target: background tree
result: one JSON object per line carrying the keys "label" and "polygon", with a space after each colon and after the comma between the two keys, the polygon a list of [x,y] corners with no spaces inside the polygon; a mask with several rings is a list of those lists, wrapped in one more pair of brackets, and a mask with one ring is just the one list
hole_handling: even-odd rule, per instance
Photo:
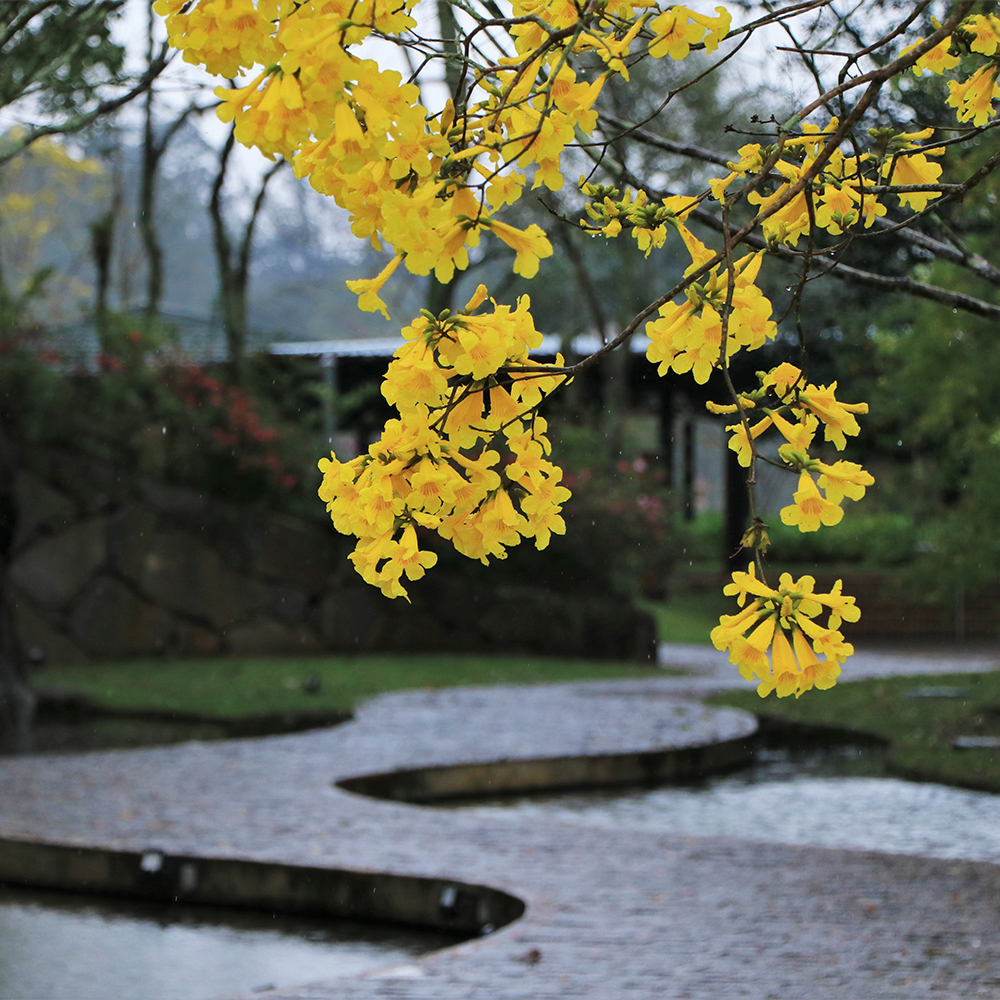
{"label": "background tree", "polygon": [[124,73],[124,49],[111,40],[111,23],[121,12],[125,0],[9,0],[0,6],[0,110],[18,106],[19,113],[31,122],[0,154],[0,167],[44,136],[76,134],[144,93],[169,62],[169,47],[162,46],[137,80]]}
{"label": "background tree", "polygon": [[[44,137],[77,133],[117,110],[144,92],[168,63],[168,48],[164,46],[137,80],[123,73],[124,51],[110,37],[112,19],[120,13],[123,0],[54,3],[49,0],[13,0],[0,6],[0,110],[26,121],[22,129],[7,133],[0,151],[0,169],[4,168]],[[25,740],[34,708],[34,698],[24,676],[21,650],[14,635],[6,593],[6,558],[17,515],[12,495],[17,453],[5,419],[0,419],[0,509],[3,542],[0,546],[0,746],[17,746]],[[25,297],[4,294],[0,303],[0,326],[8,339],[21,320]]]}

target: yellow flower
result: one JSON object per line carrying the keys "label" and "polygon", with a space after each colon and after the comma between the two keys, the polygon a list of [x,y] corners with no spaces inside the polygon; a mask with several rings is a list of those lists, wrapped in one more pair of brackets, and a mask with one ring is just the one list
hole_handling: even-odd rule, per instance
{"label": "yellow flower", "polygon": [[761,581],[757,580],[756,575],[755,565],[751,562],[746,572],[740,571],[733,572],[732,577],[733,582],[725,586],[723,592],[727,596],[737,596],[737,602],[741,608],[744,604],[748,594],[764,597],[776,597],[778,593]]}
{"label": "yellow flower", "polygon": [[705,32],[703,27],[691,19],[691,12],[683,7],[677,6],[671,8],[652,19],[648,26],[655,36],[649,47],[649,54],[654,58],[659,59],[666,55],[675,60],[681,60],[687,57],[690,51],[690,44],[700,42]]}
{"label": "yellow flower", "polygon": [[[936,74],[941,75],[947,70],[955,68],[959,62],[958,57],[950,54],[951,36],[944,39],[918,59],[914,65],[913,70],[916,76],[921,76],[924,69]],[[900,56],[906,55],[925,40],[921,38],[912,45],[905,48],[900,52]]]}
{"label": "yellow flower", "polygon": [[857,622],[860,618],[860,609],[856,606],[854,597],[841,594],[842,580],[837,580],[830,593],[815,595],[815,600],[831,609],[829,624],[830,629],[839,629],[842,620]]}
{"label": "yellow flower", "polygon": [[784,399],[791,387],[797,385],[801,378],[802,373],[800,369],[788,363],[784,362],[766,374],[762,380],[763,388],[773,387],[780,398]]}
{"label": "yellow flower", "polygon": [[537,274],[540,258],[551,256],[553,252],[553,247],[538,224],[532,224],[525,230],[521,230],[495,219],[484,220],[484,224],[505,243],[516,251],[517,255],[513,269],[515,273],[519,274],[526,278],[532,278]]}
{"label": "yellow flower", "polygon": [[448,376],[435,361],[432,351],[423,342],[413,342],[397,350],[396,357],[389,365],[381,390],[384,397],[388,402],[401,410],[419,405],[435,408],[441,406],[448,393]]}
{"label": "yellow flower", "polygon": [[[396,567],[410,579],[415,580],[422,578],[425,574],[425,570],[434,566],[437,562],[437,556],[434,552],[419,551],[415,528],[409,524],[404,530],[395,552],[387,567],[387,571],[398,578],[399,574],[394,572]],[[402,596],[406,596],[405,591]]]}
{"label": "yellow flower", "polygon": [[[738,412],[739,407],[735,404],[719,404],[712,401],[707,401],[705,405],[709,412],[718,415],[730,415]],[[757,404],[754,400],[741,394],[740,397],[740,403],[745,411],[750,410],[755,408]]]}
{"label": "yellow flower", "polygon": [[835,659],[819,660],[815,650],[801,630],[797,628],[793,632],[793,644],[796,658],[800,668],[801,676],[795,697],[799,697],[801,693],[814,687],[823,690],[833,687],[841,672],[840,664]]}
{"label": "yellow flower", "polygon": [[677,224],[678,231],[692,260],[692,264],[683,272],[686,276],[704,265],[715,256],[714,252],[688,230],[685,225]]}
{"label": "yellow flower", "polygon": [[847,404],[839,402],[834,395],[837,385],[835,381],[829,387],[809,385],[799,393],[798,401],[822,421],[825,425],[825,439],[834,443],[838,450],[843,450],[846,445],[845,435],[856,436],[861,432],[853,413],[868,413],[868,403]]}
{"label": "yellow flower", "polygon": [[751,645],[741,636],[737,636],[732,643],[730,651],[730,661],[738,667],[740,673],[747,681],[756,677],[762,681],[770,676],[770,665],[766,651],[759,650]]}
{"label": "yellow flower", "polygon": [[[940,155],[944,149],[939,148],[913,153],[904,152],[897,156],[888,158],[882,165],[881,172],[888,183],[899,185],[925,185],[937,183],[942,172],[941,165],[928,160],[926,155]],[[917,211],[922,211],[929,200],[941,196],[936,192],[902,192],[898,194],[901,204],[907,205]],[[903,140],[910,137],[903,135]]]}
{"label": "yellow flower", "polygon": [[[749,467],[752,455],[752,449],[744,426],[741,421],[739,424],[727,426],[725,430],[733,432],[728,444],[729,449],[736,452],[739,464],[744,467]],[[772,425],[772,418],[768,415],[750,427],[751,437],[755,440]]]}
{"label": "yellow flower", "polygon": [[689,11],[689,16],[694,20],[706,28],[706,36],[704,40],[705,50],[712,53],[717,49],[719,42],[728,35],[731,25],[731,15],[725,7],[717,6],[713,9],[717,12],[715,17],[694,11]]}
{"label": "yellow flower", "polygon": [[817,424],[816,419],[809,414],[804,414],[801,422],[791,423],[778,413],[774,412],[770,414],[775,426],[784,437],[792,450],[802,453],[807,452],[814,436]]}
{"label": "yellow flower", "polygon": [[776,692],[778,698],[786,697],[798,691],[801,675],[793,650],[783,630],[779,629],[775,632],[771,654],[772,676],[761,681],[757,693],[763,698],[772,691]]}
{"label": "yellow flower", "polygon": [[808,619],[798,621],[800,626],[805,634],[811,637],[813,641],[813,647],[816,653],[825,655],[828,663],[841,664],[855,652],[852,644],[845,641],[843,636],[836,628],[823,628]]}
{"label": "yellow flower", "polygon": [[815,463],[821,473],[818,484],[825,492],[828,501],[839,504],[845,496],[856,501],[864,496],[866,487],[874,484],[874,478],[857,463],[842,460],[830,465],[820,462]]}
{"label": "yellow flower", "polygon": [[[525,179],[524,175],[516,171],[509,171],[504,174],[495,174],[490,180],[486,195],[491,210],[496,211],[508,204],[512,205],[521,197]],[[478,168],[482,174],[489,175],[489,171],[485,168]]]}
{"label": "yellow flower", "polygon": [[349,290],[360,296],[358,304],[361,311],[376,312],[381,312],[387,321],[390,318],[385,304],[377,294],[395,271],[402,259],[402,255],[397,254],[390,262],[375,278],[347,280],[346,284]]}
{"label": "yellow flower", "polygon": [[957,119],[963,122],[971,119],[977,128],[986,124],[992,115],[992,100],[996,97],[1000,97],[1000,89],[997,85],[998,65],[985,65],[964,82],[949,81],[949,96],[946,103],[958,110]]}
{"label": "yellow flower", "polygon": [[819,530],[820,524],[832,526],[840,522],[843,516],[843,509],[823,498],[816,484],[808,472],[802,472],[799,481],[799,488],[793,495],[795,503],[782,509],[780,513],[782,522],[787,525],[797,525],[801,533]]}
{"label": "yellow flower", "polygon": [[819,198],[819,203],[815,211],[815,221],[817,226],[825,229],[833,235],[838,235],[857,220],[856,206],[860,200],[860,196],[856,190],[848,185],[826,184]]}
{"label": "yellow flower", "polygon": [[993,56],[1000,45],[1000,21],[993,15],[974,15],[964,22],[962,27],[974,34],[975,38],[970,44],[970,50],[988,56]]}
{"label": "yellow flower", "polygon": [[453,358],[449,359],[457,373],[471,376],[475,381],[480,381],[497,372],[507,359],[507,343],[496,323],[489,322],[489,317],[484,317],[482,321],[465,323],[455,328],[454,335],[462,350]]}
{"label": "yellow flower", "polygon": [[477,287],[473,295],[468,302],[464,305],[463,313],[467,314],[471,314],[483,304],[489,296],[488,290],[485,284],[480,283]]}

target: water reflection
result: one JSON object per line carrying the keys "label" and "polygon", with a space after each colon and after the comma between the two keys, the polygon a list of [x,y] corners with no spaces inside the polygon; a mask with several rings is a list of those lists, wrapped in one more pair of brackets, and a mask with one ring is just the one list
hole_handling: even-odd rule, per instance
{"label": "water reflection", "polygon": [[413,957],[457,942],[455,937],[440,933],[206,906],[163,905],[106,899],[0,885],[0,999],[5,1000],[116,1000],[179,1000],[207,998],[298,984],[412,962]]}
{"label": "water reflection", "polygon": [[620,829],[627,828],[706,836],[714,835],[780,843],[874,850],[927,856],[1000,862],[1000,796],[929,783],[919,783],[884,776],[878,753],[846,746],[832,751],[800,753],[778,750],[762,751],[755,766],[696,785],[590,792],[583,794],[499,799],[463,806],[497,819],[546,820]]}

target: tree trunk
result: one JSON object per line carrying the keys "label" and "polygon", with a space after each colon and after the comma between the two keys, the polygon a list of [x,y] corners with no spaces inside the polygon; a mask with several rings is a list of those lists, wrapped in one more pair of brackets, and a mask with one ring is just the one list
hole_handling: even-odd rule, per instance
{"label": "tree trunk", "polygon": [[234,383],[238,385],[242,382],[247,333],[247,292],[254,234],[259,215],[265,201],[268,184],[287,161],[280,159],[264,174],[237,252],[234,256],[232,243],[223,217],[222,194],[230,156],[235,144],[235,133],[231,130],[219,158],[219,168],[213,184],[209,207],[213,230],[223,316],[227,345]]}
{"label": "tree trunk", "polygon": [[[37,699],[23,672],[20,649],[15,633],[10,606],[4,588],[0,593],[0,753],[24,751],[30,747],[32,725]],[[7,575],[4,567],[3,576]]]}
{"label": "tree trunk", "polygon": [[158,314],[163,288],[163,252],[155,222],[155,200],[158,163],[163,150],[155,144],[152,113],[153,95],[152,89],[146,96],[145,120],[141,177],[140,182],[138,221],[147,263],[145,319],[148,325]]}
{"label": "tree trunk", "polygon": [[36,703],[36,697],[24,674],[22,653],[16,634],[8,594],[6,578],[9,552],[14,533],[16,514],[13,486],[15,464],[13,450],[4,429],[0,426],[0,752],[22,751],[30,746],[31,729]]}
{"label": "tree trunk", "polygon": [[95,303],[95,322],[98,336],[102,349],[106,347],[107,320],[107,302],[110,283],[110,275],[116,213],[114,207],[90,224],[91,240],[91,249],[95,267],[97,280]]}
{"label": "tree trunk", "polygon": [[[209,108],[192,103],[165,129],[157,142],[153,108],[156,91],[150,86],[145,103],[142,158],[138,211],[139,225],[147,263],[145,319],[147,328],[158,315],[163,291],[163,250],[156,224],[155,211],[159,164],[170,142],[191,114],[200,114]],[[157,19],[153,9],[153,0],[148,0],[147,41],[147,64],[152,66],[155,58],[155,43],[154,30]]]}

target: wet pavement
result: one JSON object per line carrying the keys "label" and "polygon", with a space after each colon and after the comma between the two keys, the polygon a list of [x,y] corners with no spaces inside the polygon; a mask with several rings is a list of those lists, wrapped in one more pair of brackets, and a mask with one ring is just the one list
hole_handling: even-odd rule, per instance
{"label": "wet pavement", "polygon": [[[491,998],[715,998],[1000,997],[1000,867],[984,862],[753,842],[752,819],[740,836],[708,837],[634,829],[600,829],[535,818],[513,821],[368,798],[335,788],[337,779],[435,765],[701,747],[750,736],[754,720],[742,712],[706,709],[690,697],[715,686],[743,683],[719,653],[667,648],[669,664],[693,668],[695,678],[667,677],[534,688],[484,688],[410,692],[377,698],[341,727],[295,735],[126,751],[0,760],[0,837],[141,851],[153,846],[168,853],[411,874],[481,883],[510,892],[526,902],[526,915],[496,932],[389,970],[256,994],[284,998]],[[857,656],[858,669],[918,673],[924,661],[951,670],[992,669],[990,654],[920,655],[882,651]]]}

